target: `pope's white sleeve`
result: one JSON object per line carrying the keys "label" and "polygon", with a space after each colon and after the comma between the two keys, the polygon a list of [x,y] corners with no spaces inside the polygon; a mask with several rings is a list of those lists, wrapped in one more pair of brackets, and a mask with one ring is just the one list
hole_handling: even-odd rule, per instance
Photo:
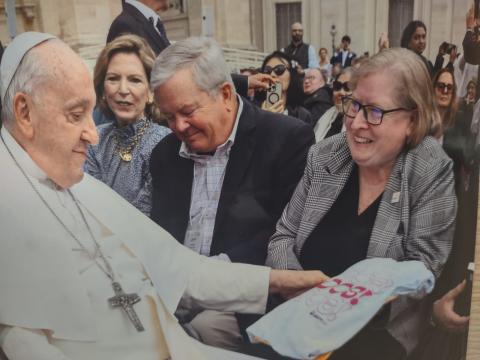
{"label": "pope's white sleeve", "polygon": [[210,258],[205,257],[197,263],[195,267],[191,272],[186,289],[181,301],[181,306],[190,309],[201,308],[222,311],[229,311],[241,313],[256,313],[261,314],[265,312],[269,286],[270,268],[260,266],[226,262]]}
{"label": "pope's white sleeve", "polygon": [[0,325],[0,345],[8,359],[9,360],[70,360],[58,349],[49,343],[47,338],[44,332],[40,330],[34,330],[17,327],[4,326]]}

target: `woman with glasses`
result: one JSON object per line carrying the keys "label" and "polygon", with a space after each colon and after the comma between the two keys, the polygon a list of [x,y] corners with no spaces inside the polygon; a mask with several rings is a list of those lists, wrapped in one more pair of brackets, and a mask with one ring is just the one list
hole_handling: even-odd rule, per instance
{"label": "woman with glasses", "polygon": [[292,65],[292,59],[286,54],[279,51],[275,51],[266,57],[263,62],[261,68],[261,72],[272,76],[275,82],[280,84],[281,88],[281,95],[277,102],[267,101],[265,92],[255,94],[257,102],[261,104],[262,109],[295,117],[307,123],[311,123],[311,119],[310,112],[301,106],[303,92],[297,71]]}
{"label": "woman with glasses", "polygon": [[156,144],[165,136],[170,133],[169,129],[158,124],[159,114],[157,107],[153,104],[153,95],[149,88],[150,73],[154,63],[155,57],[153,52],[144,40],[135,35],[123,35],[108,43],[99,55],[94,71],[94,82],[98,107],[101,113],[116,121],[98,126],[99,141],[98,145],[89,147],[85,168],[86,172],[108,185],[138,209],[149,216],[151,208],[151,177],[149,169],[149,161],[151,153]]}
{"label": "woman with glasses", "polygon": [[335,79],[332,84],[333,94],[332,96],[334,105],[324,113],[314,127],[315,138],[317,142],[341,132],[343,124],[343,120],[344,116],[342,106],[342,97],[352,94],[349,86],[349,82],[353,71],[353,67],[349,67],[342,70],[340,74]]}
{"label": "woman with glasses", "polygon": [[[346,130],[311,147],[304,175],[279,221],[268,246],[267,265],[281,269],[319,269],[329,276],[335,276],[365,258],[378,257],[392,258],[398,261],[419,260],[437,277],[440,273],[450,251],[456,210],[452,162],[443,151],[438,141],[430,135],[437,133],[440,122],[427,69],[417,55],[405,49],[395,48],[382,51],[366,61],[353,74],[349,83],[352,94],[342,99]],[[331,360],[348,359],[404,359],[415,346],[422,330],[421,321],[427,317],[428,304],[426,299],[416,300],[401,296],[389,304],[360,332],[332,355]]]}

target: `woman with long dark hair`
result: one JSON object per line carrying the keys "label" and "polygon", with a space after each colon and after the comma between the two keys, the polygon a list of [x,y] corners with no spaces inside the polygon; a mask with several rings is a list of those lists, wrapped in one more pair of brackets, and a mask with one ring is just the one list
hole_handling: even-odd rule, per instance
{"label": "woman with long dark hair", "polygon": [[311,124],[311,117],[309,112],[301,104],[303,100],[303,92],[298,74],[296,69],[292,64],[292,59],[286,54],[279,51],[275,51],[267,56],[264,60],[261,67],[261,72],[272,76],[275,82],[281,83],[281,96],[279,101],[271,105],[266,101],[264,92],[257,94],[256,98],[263,109],[274,112],[282,113],[297,118]]}

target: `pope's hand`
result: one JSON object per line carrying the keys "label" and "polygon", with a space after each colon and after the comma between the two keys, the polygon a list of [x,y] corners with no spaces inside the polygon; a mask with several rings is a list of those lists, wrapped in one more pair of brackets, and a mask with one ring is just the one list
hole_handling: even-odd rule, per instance
{"label": "pope's hand", "polygon": [[306,271],[284,270],[280,270],[272,269],[270,273],[269,293],[276,293],[287,299],[294,297],[304,292],[329,279],[327,276],[320,271]]}

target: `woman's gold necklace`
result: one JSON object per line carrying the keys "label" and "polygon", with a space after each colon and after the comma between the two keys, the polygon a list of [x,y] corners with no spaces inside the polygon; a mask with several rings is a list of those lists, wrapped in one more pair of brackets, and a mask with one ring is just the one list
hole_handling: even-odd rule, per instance
{"label": "woman's gold necklace", "polygon": [[120,141],[117,133],[114,138],[116,150],[123,161],[128,162],[132,161],[132,152],[133,150],[140,140],[145,132],[151,124],[151,121],[146,118],[142,120],[143,124],[138,130],[132,140],[125,146],[120,146]]}

